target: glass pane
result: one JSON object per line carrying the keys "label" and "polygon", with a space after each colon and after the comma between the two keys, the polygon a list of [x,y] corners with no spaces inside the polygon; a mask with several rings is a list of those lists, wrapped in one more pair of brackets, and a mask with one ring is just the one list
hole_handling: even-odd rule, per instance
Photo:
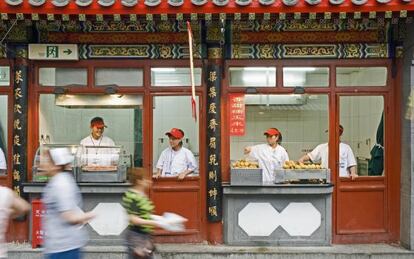
{"label": "glass pane", "polygon": [[[180,86],[191,86],[190,68],[185,68],[163,67],[157,68],[151,68],[151,86],[167,87]],[[201,85],[201,78],[202,68],[194,68],[194,78],[196,87]]]}
{"label": "glass pane", "polygon": [[0,86],[9,86],[10,84],[10,67],[6,66],[0,66]]}
{"label": "glass pane", "polygon": [[346,86],[350,87],[355,86],[385,86],[387,81],[387,67],[336,67],[336,82],[337,86]]}
{"label": "glass pane", "polygon": [[105,86],[112,85],[128,87],[143,86],[143,70],[136,68],[96,68],[95,71],[95,86]]}
{"label": "glass pane", "polygon": [[[108,99],[107,105],[97,101],[95,105],[65,105],[64,103],[56,102],[60,96],[45,94],[40,95],[39,116],[39,142],[42,144],[80,144],[81,140],[92,138],[92,130],[90,126],[91,119],[95,117],[102,117],[107,128],[104,128],[103,136],[109,137],[113,141],[115,145],[121,145],[126,153],[122,155],[127,158],[129,165],[132,158],[135,166],[142,166],[142,105],[131,105],[123,106],[118,103],[110,103]],[[101,142],[91,140],[95,145],[100,145],[107,142],[103,138]],[[67,95],[68,98],[76,99],[79,96],[73,95]],[[120,99],[119,95],[112,98]],[[106,94],[102,98],[109,98]],[[128,96],[133,97],[133,95],[123,95]]]}
{"label": "glass pane", "polygon": [[276,67],[229,67],[230,82],[230,86],[233,87],[276,87]]}
{"label": "glass pane", "polygon": [[[195,121],[192,115],[190,96],[156,96],[153,100],[153,170],[154,174],[160,173],[162,177],[176,176],[186,168],[190,169],[196,167],[191,176],[199,174],[198,166],[199,164],[199,120]],[[179,147],[180,136],[181,138],[182,147],[188,149],[186,161],[180,165],[180,160],[179,153],[174,153],[170,150],[174,149],[176,152],[185,150]],[[172,134],[176,135],[177,140],[173,140],[165,134],[174,128],[179,128],[184,134],[183,138],[180,132],[176,134],[177,130],[172,131]],[[199,111],[199,98],[197,97],[196,101],[197,107],[197,111]]]}
{"label": "glass pane", "polygon": [[[231,136],[230,141],[230,158],[232,161],[247,158],[257,159],[252,151],[248,153],[246,158],[245,151],[246,147],[250,147],[265,143],[269,140],[264,135],[265,131],[270,128],[277,128],[282,137],[280,145],[287,151],[289,159],[297,161],[321,143],[326,143],[329,135],[325,132],[328,127],[328,121],[329,117],[328,108],[328,97],[325,95],[245,95],[245,135],[241,136]],[[279,160],[269,164],[259,159],[260,167],[265,170],[271,171],[283,166],[284,161]]]}
{"label": "glass pane", "polygon": [[87,86],[87,68],[39,68],[39,85],[44,86]]}
{"label": "glass pane", "polygon": [[342,96],[340,99],[340,123],[343,127],[343,132],[341,136],[340,153],[340,168],[339,172],[341,177],[348,177],[354,169],[359,176],[379,176],[384,175],[384,119],[383,115],[384,103],[382,96]]}
{"label": "glass pane", "polygon": [[7,157],[8,151],[7,147],[8,147],[7,143],[8,115],[8,96],[2,95],[0,95],[0,175],[5,175],[7,171]]}
{"label": "glass pane", "polygon": [[284,87],[329,87],[329,68],[325,67],[283,67],[283,83]]}

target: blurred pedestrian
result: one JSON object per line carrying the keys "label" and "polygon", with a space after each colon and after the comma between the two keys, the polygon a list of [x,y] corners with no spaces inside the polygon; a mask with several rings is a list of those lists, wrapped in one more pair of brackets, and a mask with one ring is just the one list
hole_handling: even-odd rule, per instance
{"label": "blurred pedestrian", "polygon": [[147,196],[146,193],[151,184],[150,178],[145,177],[145,170],[142,168],[132,168],[129,172],[129,182],[133,185],[129,190],[125,192],[122,201],[122,206],[126,209],[128,216],[129,224],[126,235],[126,241],[128,249],[128,259],[142,259],[153,258],[153,253],[155,249],[151,234],[154,227],[162,227],[158,222],[152,219],[154,208],[154,206]]}
{"label": "blurred pedestrian", "polygon": [[86,231],[81,227],[94,217],[93,213],[89,212],[84,212],[80,209],[82,206],[82,198],[79,189],[71,174],[64,172],[65,167],[73,162],[74,157],[68,148],[52,148],[46,154],[46,158],[42,160],[43,162],[42,168],[46,169],[46,173],[50,178],[49,183],[45,186],[42,199],[46,210],[42,223],[45,232],[44,239],[44,248],[45,258],[50,259],[76,259],[81,258],[81,248],[86,244],[88,239]]}
{"label": "blurred pedestrian", "polygon": [[6,234],[9,219],[20,216],[27,213],[30,209],[29,203],[27,202],[10,189],[6,187],[0,186],[0,258],[7,258],[7,254],[5,232]]}

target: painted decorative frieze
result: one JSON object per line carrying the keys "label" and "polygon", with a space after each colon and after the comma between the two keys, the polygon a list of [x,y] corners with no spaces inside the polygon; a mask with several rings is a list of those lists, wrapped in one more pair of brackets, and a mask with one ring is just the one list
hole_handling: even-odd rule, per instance
{"label": "painted decorative frieze", "polygon": [[358,58],[362,59],[367,58],[389,58],[389,44],[233,44],[231,47],[231,59],[284,59],[307,58],[317,58],[340,59],[347,59]]}
{"label": "painted decorative frieze", "polygon": [[[80,54],[79,55],[81,59],[88,59],[111,58],[126,58],[149,59],[189,59],[189,50],[187,44],[143,44],[141,45],[80,45],[79,50]],[[201,58],[201,54],[202,50],[201,45],[196,45],[194,52],[194,58]]]}

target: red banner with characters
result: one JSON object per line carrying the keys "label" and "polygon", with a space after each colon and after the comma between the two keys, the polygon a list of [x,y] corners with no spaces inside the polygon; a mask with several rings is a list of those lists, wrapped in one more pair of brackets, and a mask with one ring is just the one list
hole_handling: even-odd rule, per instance
{"label": "red banner with characters", "polygon": [[243,136],[245,133],[245,99],[244,94],[230,94],[230,110],[229,115],[230,135],[233,136]]}

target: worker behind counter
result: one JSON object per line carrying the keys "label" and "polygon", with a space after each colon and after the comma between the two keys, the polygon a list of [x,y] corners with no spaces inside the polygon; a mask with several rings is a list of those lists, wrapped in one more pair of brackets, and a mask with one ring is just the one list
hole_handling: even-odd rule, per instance
{"label": "worker behind counter", "polygon": [[111,165],[112,161],[119,159],[119,154],[116,154],[115,149],[111,148],[99,148],[102,147],[115,146],[114,141],[110,138],[104,135],[104,131],[107,126],[104,121],[101,117],[94,117],[90,123],[90,128],[91,132],[90,135],[81,140],[80,145],[87,149],[84,153],[82,159],[82,164],[94,165],[103,166],[107,166]]}
{"label": "worker behind counter", "polygon": [[285,148],[280,145],[282,140],[282,135],[280,131],[276,128],[270,128],[263,133],[265,134],[267,143],[265,144],[260,144],[252,146],[246,147],[245,146],[244,153],[248,155],[253,158],[258,160],[260,168],[262,168],[263,172],[262,179],[263,182],[273,182],[273,171],[276,169],[281,169],[285,161],[289,160],[288,154],[285,149]]}
{"label": "worker behind counter", "polygon": [[[356,166],[357,164],[351,147],[347,144],[340,142],[339,150],[340,154],[339,171],[339,177],[351,177],[352,180],[358,177],[356,170]],[[329,147],[328,143],[324,143],[317,146],[309,153],[300,158],[299,162],[311,161],[315,163],[319,163],[320,162],[323,168],[328,168],[328,159],[329,155],[328,148]],[[339,125],[339,133],[341,137],[343,135],[344,129],[342,125]]]}
{"label": "worker behind counter", "polygon": [[178,179],[181,180],[186,176],[194,172],[198,167],[197,162],[192,152],[188,149],[184,147],[182,140],[184,136],[184,132],[180,129],[176,128],[172,128],[170,131],[165,133],[169,138],[169,143],[170,147],[166,148],[161,154],[158,161],[156,166],[157,170],[152,177],[156,179],[161,176],[166,177],[173,177],[178,176]]}

